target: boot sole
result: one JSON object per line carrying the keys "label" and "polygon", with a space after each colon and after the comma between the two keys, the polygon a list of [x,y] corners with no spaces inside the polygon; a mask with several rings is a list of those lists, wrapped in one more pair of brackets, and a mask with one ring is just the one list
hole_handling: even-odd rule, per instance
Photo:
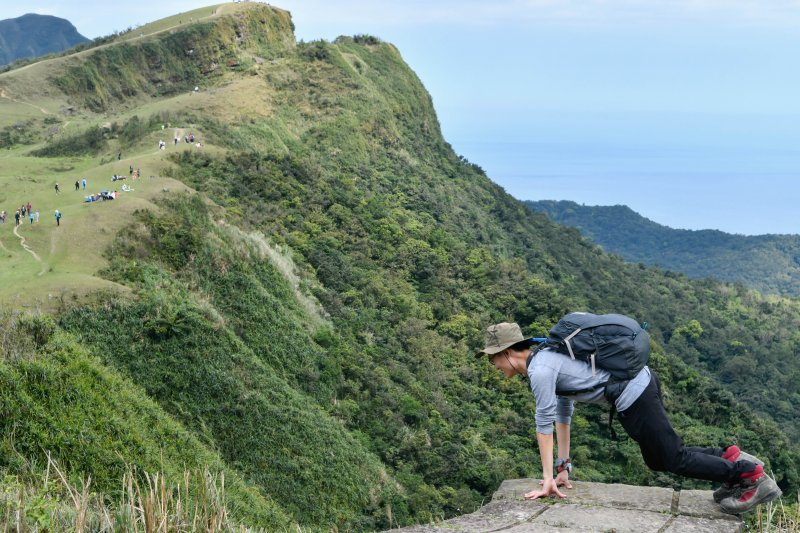
{"label": "boot sole", "polygon": [[737,508],[735,504],[733,507],[726,507],[725,502],[728,500],[733,499],[736,505],[739,502],[733,497],[726,498],[719,503],[722,511],[728,514],[741,514],[749,512],[759,505],[772,501],[782,496],[782,491],[773,480],[770,479],[772,486],[764,496],[760,498],[757,493],[750,501],[746,502],[744,505]]}

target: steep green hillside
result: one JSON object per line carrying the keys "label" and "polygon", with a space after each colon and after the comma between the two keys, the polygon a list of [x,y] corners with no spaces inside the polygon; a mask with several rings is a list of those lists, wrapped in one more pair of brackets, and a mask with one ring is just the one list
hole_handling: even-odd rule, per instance
{"label": "steep green hillside", "polygon": [[800,295],[800,237],[796,235],[768,235],[752,236],[734,235],[715,230],[679,230],[660,225],[642,217],[625,206],[587,206],[568,201],[525,201],[526,205],[535,210],[546,214],[557,223],[578,228],[584,236],[602,246],[604,250],[621,255],[626,261],[637,262],[683,273],[694,278],[710,277],[743,284],[765,293],[796,297]]}
{"label": "steep green hillside", "polygon": [[[207,464],[239,477],[243,495],[230,495],[231,510],[248,506],[251,497],[263,511],[239,515],[246,525],[293,523],[310,530],[374,530],[473,511],[504,478],[538,475],[532,399],[525,382],[506,380],[483,361],[472,357],[487,323],[513,318],[530,334],[541,334],[568,310],[618,311],[649,322],[654,341],[653,367],[660,373],[675,423],[691,445],[738,443],[767,460],[790,495],[800,483],[798,427],[792,408],[800,398],[793,361],[800,339],[792,326],[800,317],[798,302],[623,262],[508,196],[476,166],[457,156],[443,139],[429,95],[394,47],[370,36],[342,37],[333,42],[291,43],[287,13],[253,2],[212,7],[202,20],[63,58],[37,64],[0,75],[0,120],[24,120],[20,128],[9,122],[0,204],[14,208],[30,198],[49,216],[40,223],[0,226],[0,300],[10,306],[43,308],[52,314],[53,338],[67,338],[84,357],[132,391],[130,397],[110,392],[122,413],[136,413],[129,405],[142,401],[213,455]],[[602,409],[577,409],[573,445],[578,478],[663,485],[709,486],[647,471],[632,440],[610,441]],[[88,474],[114,461],[148,465],[148,454],[101,439],[89,461],[76,448],[45,441],[45,449],[25,448],[19,463],[54,449],[58,460]],[[109,202],[83,203],[85,192],[69,190],[75,178],[88,175],[91,188],[120,186],[109,176],[121,173],[133,190]],[[188,42],[203,34],[203,52],[180,61],[174,42]],[[94,415],[75,415],[66,421],[83,439]],[[118,415],[125,432],[148,434],[133,414]],[[39,429],[17,423],[15,438],[36,443]],[[49,353],[40,345],[27,358],[39,364]],[[148,69],[144,81],[125,78],[136,69]],[[51,217],[56,207],[65,213],[59,227]],[[123,470],[104,473],[110,484]],[[133,180],[131,167],[142,169],[142,178]],[[19,464],[0,465],[11,476]],[[121,74],[109,81],[102,67]],[[192,133],[200,147],[182,140]],[[22,374],[20,360],[7,363]]]}
{"label": "steep green hillside", "polygon": [[198,84],[217,84],[226,73],[232,71],[246,71],[260,61],[281,56],[294,45],[293,28],[288,13],[275,10],[246,10],[238,12],[238,16],[221,17],[191,25],[178,32],[161,33],[158,37],[129,41],[98,49],[74,62],[69,61],[66,71],[52,76],[51,82],[68,96],[71,103],[96,112],[101,112],[143,94],[156,97],[191,91]]}
{"label": "steep green hillside", "polygon": [[[0,399],[0,427],[2,431],[0,471],[24,478],[39,474],[38,469],[47,466],[46,454],[52,454],[73,479],[90,477],[92,490],[111,495],[121,491],[123,474],[132,468],[151,473],[161,472],[174,478],[182,478],[184,472],[227,471],[227,491],[232,504],[230,508],[234,519],[255,526],[276,529],[289,527],[292,523],[279,507],[222,460],[214,448],[202,442],[145,396],[142,389],[133,385],[93,357],[69,335],[59,330],[51,318],[44,316],[15,316],[6,314],[0,317],[0,344],[4,357],[0,364],[0,377],[3,393]],[[106,344],[115,342],[113,336],[105,339]]]}

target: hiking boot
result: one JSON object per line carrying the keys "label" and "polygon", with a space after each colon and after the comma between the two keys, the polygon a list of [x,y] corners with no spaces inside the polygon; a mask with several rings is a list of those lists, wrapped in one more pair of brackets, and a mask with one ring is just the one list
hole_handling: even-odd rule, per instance
{"label": "hiking boot", "polygon": [[[740,450],[735,444],[726,448],[722,458],[733,462],[742,460],[750,462],[763,467],[765,462],[756,457]],[[724,483],[713,492],[713,498],[716,503],[720,503],[724,499],[734,495],[740,485],[736,483],[722,482]]]}
{"label": "hiking boot", "polygon": [[728,482],[724,482],[721,486],[714,490],[713,495],[714,502],[719,504],[724,499],[734,495],[737,492],[738,484]]}
{"label": "hiking boot", "polygon": [[732,462],[736,462],[742,460],[751,462],[763,467],[764,466],[764,462],[756,457],[749,454],[740,450],[737,445],[732,445],[725,449],[722,458]]}
{"label": "hiking boot", "polygon": [[744,478],[736,487],[734,494],[725,498],[720,502],[721,510],[726,513],[733,514],[740,514],[748,512],[760,504],[769,502],[781,496],[782,492],[773,479],[766,475],[760,467],[756,468],[761,471],[760,476],[756,478]]}

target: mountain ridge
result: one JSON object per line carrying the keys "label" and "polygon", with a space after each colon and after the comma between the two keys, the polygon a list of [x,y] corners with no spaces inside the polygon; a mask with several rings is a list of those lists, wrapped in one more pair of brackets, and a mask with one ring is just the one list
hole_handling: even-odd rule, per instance
{"label": "mountain ridge", "polygon": [[578,228],[582,234],[610,252],[619,254],[627,260],[684,273],[693,278],[711,277],[732,282],[739,282],[765,293],[777,294],[795,297],[800,296],[800,235],[778,234],[748,236],[731,234],[716,230],[693,230],[675,229],[661,225],[643,217],[626,206],[588,206],[569,201],[525,201],[526,205],[535,210],[546,214],[557,223]]}

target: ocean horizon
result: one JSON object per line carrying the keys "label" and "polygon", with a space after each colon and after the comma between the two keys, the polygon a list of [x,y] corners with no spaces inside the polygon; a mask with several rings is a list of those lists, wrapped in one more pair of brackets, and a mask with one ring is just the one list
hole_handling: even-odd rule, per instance
{"label": "ocean horizon", "polygon": [[781,234],[800,234],[800,224],[796,212],[800,199],[800,153],[793,149],[772,147],[684,146],[673,144],[651,145],[633,143],[589,142],[496,141],[492,142],[467,141],[454,144],[456,151],[485,170],[490,179],[519,200],[568,200],[587,205],[626,205],[641,215],[659,224],[673,228],[694,230],[711,229],[742,235]]}

